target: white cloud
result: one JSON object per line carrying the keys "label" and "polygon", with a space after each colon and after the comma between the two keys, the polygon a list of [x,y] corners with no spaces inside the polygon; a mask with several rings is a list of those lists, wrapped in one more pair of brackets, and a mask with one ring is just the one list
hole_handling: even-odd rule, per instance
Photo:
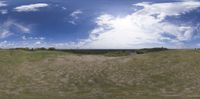
{"label": "white cloud", "polygon": [[24,40],[27,40],[27,37],[26,36],[22,36],[23,41]]}
{"label": "white cloud", "polygon": [[30,33],[30,31],[31,31],[29,27],[26,26],[16,22],[12,20],[8,20],[6,21],[2,24],[0,24],[0,38],[5,38],[9,36],[14,34],[14,31],[13,33],[12,28],[14,28],[21,33]]}
{"label": "white cloud", "polygon": [[45,37],[34,37],[28,36],[30,37],[26,36],[22,35],[24,36],[21,37],[23,41],[24,40],[35,41],[42,41],[46,39]]}
{"label": "white cloud", "polygon": [[[194,1],[184,1],[184,2],[162,3],[149,3],[145,2],[136,4],[134,4],[134,6],[138,6],[143,7],[143,8],[131,14],[127,15],[123,17],[114,16],[109,14],[105,14],[98,17],[96,21],[97,26],[96,28],[92,30],[88,39],[84,40],[83,40],[78,44],[83,48],[132,48],[151,47],[164,46],[171,47],[175,47],[177,43],[179,46],[181,42],[190,41],[193,37],[193,27],[189,25],[181,24],[174,24],[166,21],[165,18],[168,16],[178,16],[200,7],[200,2]],[[171,45],[167,44],[171,43]]]}
{"label": "white cloud", "polygon": [[63,10],[67,10],[67,8],[66,7],[62,7]]}
{"label": "white cloud", "polygon": [[76,24],[75,20],[72,20],[68,21],[68,22],[74,25],[76,25]]}
{"label": "white cloud", "polygon": [[[2,14],[3,15],[8,13],[8,10],[6,9],[0,9],[0,14]],[[4,7],[7,6],[6,2],[4,1],[2,1],[0,0],[0,7]]]}
{"label": "white cloud", "polygon": [[69,15],[76,19],[80,18],[77,16],[83,13],[81,10],[77,10],[73,12]]}
{"label": "white cloud", "polygon": [[8,10],[4,9],[2,10],[0,10],[0,13],[3,14],[3,15],[8,13]]}
{"label": "white cloud", "polygon": [[11,25],[13,25],[19,29],[22,33],[29,33],[30,31],[31,30],[27,27],[21,24],[17,23],[11,23]]}
{"label": "white cloud", "polygon": [[46,48],[55,47],[59,49],[63,49],[67,48],[69,49],[76,48],[75,43],[71,42],[72,43],[52,43],[46,42],[42,40],[38,40],[32,41],[26,40],[24,41],[20,41],[16,42],[12,41],[4,41],[0,42],[0,48],[26,48],[24,47],[33,48],[37,48],[44,47]]}
{"label": "white cloud", "polygon": [[23,39],[20,41],[14,42],[16,41],[7,41],[7,40],[0,42],[0,48],[26,48],[24,47],[34,48],[45,47],[47,48],[56,46],[56,44],[48,43],[44,41],[46,39],[43,37],[36,37],[22,36],[21,38]]}
{"label": "white cloud", "polygon": [[7,48],[11,48],[12,45],[13,47],[13,43],[11,43],[5,40],[5,41],[0,42],[0,48],[2,48],[6,49]]}
{"label": "white cloud", "polygon": [[4,7],[8,5],[4,2],[6,1],[0,1],[0,7]]}
{"label": "white cloud", "polygon": [[185,1],[187,2],[183,2],[169,3],[161,3],[153,4],[146,2],[135,4],[136,6],[140,6],[144,7],[144,9],[137,12],[139,14],[151,15],[155,15],[159,18],[158,19],[162,20],[167,16],[175,16],[180,15],[184,13],[186,13],[199,7],[200,6],[200,2],[190,1]]}
{"label": "white cloud", "polygon": [[75,25],[77,20],[79,19],[79,15],[83,13],[81,10],[77,10],[73,12],[69,15],[72,17],[72,20],[68,21],[70,23]]}
{"label": "white cloud", "polygon": [[41,41],[37,41],[36,43],[35,41],[35,45],[39,45],[43,43]]}
{"label": "white cloud", "polygon": [[39,11],[40,8],[48,7],[49,5],[45,3],[38,3],[36,4],[24,5],[16,7],[15,10],[18,12],[26,12],[35,11]]}

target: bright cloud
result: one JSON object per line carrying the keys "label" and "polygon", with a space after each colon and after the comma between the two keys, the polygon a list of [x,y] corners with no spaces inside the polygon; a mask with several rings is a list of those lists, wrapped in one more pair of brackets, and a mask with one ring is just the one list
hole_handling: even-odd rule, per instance
{"label": "bright cloud", "polygon": [[23,25],[12,20],[9,20],[7,21],[2,24],[0,24],[0,38],[5,38],[9,36],[14,34],[15,33],[11,30],[13,29],[17,31],[14,32],[18,31],[21,33],[29,33],[30,31],[30,29],[24,25]]}
{"label": "bright cloud", "polygon": [[[6,9],[0,9],[0,14],[2,14],[3,15],[8,13],[8,10]],[[4,2],[6,1],[0,1],[0,7],[4,7],[8,5]]]}
{"label": "bright cloud", "polygon": [[0,1],[0,7],[3,7],[8,5],[4,2],[6,1]]}
{"label": "bright cloud", "polygon": [[39,45],[43,43],[39,41],[38,41],[34,43],[36,44],[34,45]]}
{"label": "bright cloud", "polygon": [[115,16],[109,14],[105,14],[98,17],[96,21],[97,26],[96,28],[92,30],[88,39],[84,40],[83,40],[78,44],[83,48],[137,48],[148,47],[165,46],[169,47],[167,44],[173,43],[169,46],[173,46],[179,45],[186,41],[190,41],[194,36],[193,33],[194,29],[192,26],[183,24],[174,24],[167,21],[164,19],[168,16],[178,16],[200,7],[200,2],[196,1],[183,1],[185,2],[161,3],[150,3],[146,2],[135,4],[133,5],[136,7],[143,7],[143,8],[131,14],[127,15],[123,17]]}
{"label": "bright cloud", "polygon": [[16,11],[19,12],[26,12],[35,11],[39,11],[40,8],[48,7],[49,5],[45,3],[37,3],[37,4],[23,5],[15,8]]}

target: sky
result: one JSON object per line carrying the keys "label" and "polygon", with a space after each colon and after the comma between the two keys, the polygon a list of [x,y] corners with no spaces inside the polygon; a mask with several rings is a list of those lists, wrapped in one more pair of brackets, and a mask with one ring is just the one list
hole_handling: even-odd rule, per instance
{"label": "sky", "polygon": [[82,0],[84,1],[76,0],[0,0],[0,48],[9,48],[28,47],[32,48],[41,47],[53,47],[61,49],[126,49],[149,48],[156,47],[179,48],[195,48],[200,47],[200,0]]}

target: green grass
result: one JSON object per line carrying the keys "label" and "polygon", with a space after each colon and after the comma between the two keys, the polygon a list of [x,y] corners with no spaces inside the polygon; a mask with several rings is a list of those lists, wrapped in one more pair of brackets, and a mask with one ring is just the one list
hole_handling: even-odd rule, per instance
{"label": "green grass", "polygon": [[134,54],[114,53],[93,55],[82,55],[58,51],[34,51],[12,50],[0,50],[0,99],[200,99],[200,89],[200,51],[190,50],[172,50],[140,54]]}

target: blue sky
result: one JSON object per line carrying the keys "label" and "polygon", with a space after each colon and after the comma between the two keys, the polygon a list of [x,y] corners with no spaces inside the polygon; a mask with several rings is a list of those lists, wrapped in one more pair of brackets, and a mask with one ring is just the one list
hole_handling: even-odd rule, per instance
{"label": "blue sky", "polygon": [[86,0],[82,1],[78,0],[10,0],[0,0],[0,47],[4,48],[23,47],[45,47],[68,48],[106,49],[127,49],[156,47],[181,48],[189,48],[200,47],[200,0]]}

